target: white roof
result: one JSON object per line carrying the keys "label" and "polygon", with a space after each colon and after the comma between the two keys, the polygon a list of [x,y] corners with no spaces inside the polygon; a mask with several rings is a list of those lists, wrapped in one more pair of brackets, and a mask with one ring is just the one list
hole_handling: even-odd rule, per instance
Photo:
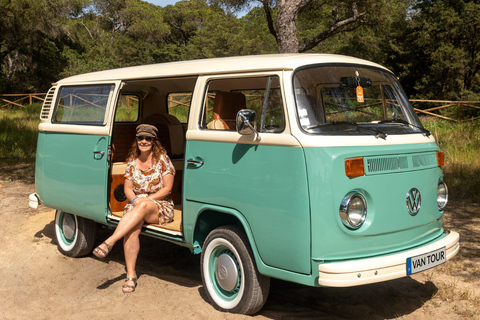
{"label": "white roof", "polygon": [[233,73],[280,70],[293,70],[301,66],[316,64],[331,63],[344,63],[366,65],[385,69],[384,67],[369,61],[347,56],[328,54],[273,54],[269,55],[259,55],[219,58],[163,63],[123,68],[102,71],[77,75],[60,80],[58,84],[74,83],[96,81],[127,80],[172,77],[193,76],[210,74]]}

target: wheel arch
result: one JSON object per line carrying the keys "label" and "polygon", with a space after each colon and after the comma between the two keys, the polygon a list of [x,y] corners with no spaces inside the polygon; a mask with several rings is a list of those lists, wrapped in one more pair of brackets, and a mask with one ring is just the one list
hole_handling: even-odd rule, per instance
{"label": "wheel arch", "polygon": [[258,268],[260,263],[258,262],[262,261],[256,246],[254,236],[248,222],[240,212],[234,209],[215,206],[204,206],[198,214],[194,230],[193,239],[193,243],[200,245],[200,250],[195,253],[200,253],[204,242],[210,232],[218,227],[230,225],[234,225],[241,229],[246,235],[256,263]]}

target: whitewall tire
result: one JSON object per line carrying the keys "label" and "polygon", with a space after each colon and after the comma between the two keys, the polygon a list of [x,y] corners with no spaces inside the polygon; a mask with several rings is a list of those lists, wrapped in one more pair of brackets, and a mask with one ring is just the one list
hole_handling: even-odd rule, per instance
{"label": "whitewall tire", "polygon": [[262,275],[258,272],[248,240],[246,236],[242,230],[235,226],[225,226],[213,230],[208,236],[203,246],[201,261],[201,271],[203,284],[209,301],[215,308],[224,311],[243,314],[253,314],[259,311],[265,303],[269,292],[270,282],[270,278]]}
{"label": "whitewall tire", "polygon": [[55,234],[59,251],[63,254],[72,257],[80,257],[89,254],[92,250],[95,242],[96,230],[96,223],[91,220],[76,216],[76,215],[57,210],[55,218]]}

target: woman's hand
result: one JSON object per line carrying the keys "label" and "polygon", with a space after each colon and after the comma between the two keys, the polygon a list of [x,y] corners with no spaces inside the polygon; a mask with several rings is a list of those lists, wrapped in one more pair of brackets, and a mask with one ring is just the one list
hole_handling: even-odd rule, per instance
{"label": "woman's hand", "polygon": [[133,183],[131,180],[125,179],[124,182],[124,191],[125,195],[131,204],[135,205],[138,199],[133,190]]}

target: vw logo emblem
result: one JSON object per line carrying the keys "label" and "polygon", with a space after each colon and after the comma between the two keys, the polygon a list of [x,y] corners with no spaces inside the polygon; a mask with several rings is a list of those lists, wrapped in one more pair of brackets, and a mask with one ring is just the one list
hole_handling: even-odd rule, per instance
{"label": "vw logo emblem", "polygon": [[421,195],[419,190],[415,188],[413,188],[408,191],[406,198],[406,205],[410,215],[414,216],[419,212],[421,205]]}

